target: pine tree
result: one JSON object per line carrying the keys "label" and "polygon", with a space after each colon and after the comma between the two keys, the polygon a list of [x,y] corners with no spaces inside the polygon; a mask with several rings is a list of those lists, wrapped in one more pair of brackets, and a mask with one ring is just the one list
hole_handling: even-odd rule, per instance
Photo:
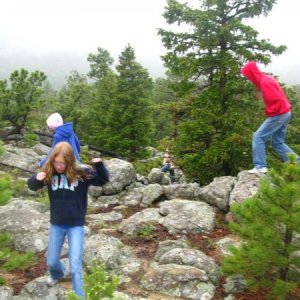
{"label": "pine tree", "polygon": [[20,69],[13,72],[10,77],[10,84],[8,84],[6,80],[0,81],[0,116],[3,121],[8,121],[15,129],[16,133],[20,133],[21,131],[27,124],[30,113],[34,112],[41,104],[40,102],[41,96],[44,92],[43,87],[43,83],[46,79],[46,75],[42,72],[38,71],[30,72],[24,69]]}
{"label": "pine tree", "polygon": [[240,77],[240,68],[246,60],[255,60],[261,63],[268,64],[272,54],[277,55],[281,54],[287,47],[283,46],[274,47],[268,40],[258,40],[258,32],[246,24],[245,20],[262,14],[267,15],[277,1],[273,0],[253,1],[242,1],[206,0],[198,1],[199,5],[193,6],[174,0],[168,0],[164,15],[167,23],[180,26],[179,30],[168,30],[160,29],[159,33],[168,52],[163,57],[169,75],[176,79],[175,92],[182,100],[177,104],[185,108],[185,114],[181,117],[178,136],[175,141],[177,162],[181,165],[188,177],[193,178],[198,178],[201,183],[209,183],[215,176],[228,175],[234,175],[242,169],[248,168],[251,164],[251,140],[253,132],[262,121],[264,117],[263,107],[259,101],[255,101],[255,93],[253,87]]}
{"label": "pine tree", "polygon": [[78,125],[78,132],[83,137],[84,141],[91,145],[106,149],[109,149],[107,142],[111,136],[110,129],[108,122],[111,103],[113,102],[115,97],[117,76],[111,68],[112,63],[114,61],[109,52],[105,49],[98,47],[96,54],[90,53],[87,59],[90,64],[90,69],[88,76],[94,80],[94,84],[90,84],[90,88],[84,103],[84,107],[81,107],[81,113]]}
{"label": "pine tree", "polygon": [[84,140],[85,136],[90,134],[84,130],[89,125],[82,121],[83,116],[85,115],[91,101],[93,93],[93,85],[89,84],[85,75],[80,74],[76,71],[72,71],[68,77],[65,86],[61,90],[58,96],[59,102],[57,109],[63,117],[64,121],[68,121],[73,123],[75,132],[79,137],[81,142],[85,141]]}
{"label": "pine tree", "polygon": [[107,50],[100,47],[97,48],[97,53],[95,54],[91,53],[89,54],[87,59],[90,64],[90,70],[88,74],[88,76],[97,80],[100,80],[112,69],[110,68],[114,61],[110,54]]}
{"label": "pine tree", "polygon": [[154,124],[153,145],[156,146],[159,141],[165,139],[169,139],[174,136],[174,132],[176,131],[176,119],[172,113],[172,108],[177,99],[175,94],[171,88],[171,80],[162,78],[157,78],[154,83],[153,93],[152,108],[152,117]]}
{"label": "pine tree", "polygon": [[117,85],[117,77],[115,73],[109,69],[103,77],[96,82],[95,87],[95,91],[94,96],[90,98],[90,102],[81,119],[81,128],[83,128],[85,132],[85,141],[89,144],[97,146],[106,149],[110,149],[108,142],[111,136],[110,122],[110,118],[111,106],[114,101],[116,93]]}
{"label": "pine tree", "polygon": [[129,44],[124,50],[119,57],[119,63],[116,67],[118,73],[116,93],[115,97],[111,102],[110,109],[107,113],[108,115],[108,125],[110,129],[110,135],[107,141],[110,150],[115,152],[131,160],[142,157],[145,152],[145,147],[149,146],[151,133],[150,108],[150,99],[152,91],[152,82],[147,70],[142,67],[136,60],[134,50]]}
{"label": "pine tree", "polygon": [[232,255],[225,257],[222,264],[223,271],[226,275],[239,274],[244,276],[247,280],[249,287],[253,289],[260,288],[266,288],[270,290],[270,299],[290,299],[291,293],[297,285],[299,273],[292,275],[292,270],[300,267],[300,259],[296,252],[300,250],[299,236],[300,230],[300,164],[283,164],[282,169],[278,171],[272,170],[267,178],[261,180],[261,184],[257,193],[252,197],[239,204],[233,205],[231,209],[233,213],[235,221],[230,224],[231,231],[241,237],[242,243],[239,248],[231,247]]}

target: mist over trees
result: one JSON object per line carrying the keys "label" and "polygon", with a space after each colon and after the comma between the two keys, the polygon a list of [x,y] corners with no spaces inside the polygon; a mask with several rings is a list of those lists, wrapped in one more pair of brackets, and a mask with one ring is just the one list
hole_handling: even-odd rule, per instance
{"label": "mist over trees", "polygon": [[64,52],[38,54],[15,50],[7,53],[1,53],[0,74],[0,80],[8,79],[11,74],[14,70],[23,68],[31,72],[38,70],[46,74],[47,76],[47,80],[53,89],[60,90],[65,83],[69,74],[74,70],[78,70],[78,72],[86,74],[89,70],[89,65],[87,61],[87,54],[72,53],[72,54]]}

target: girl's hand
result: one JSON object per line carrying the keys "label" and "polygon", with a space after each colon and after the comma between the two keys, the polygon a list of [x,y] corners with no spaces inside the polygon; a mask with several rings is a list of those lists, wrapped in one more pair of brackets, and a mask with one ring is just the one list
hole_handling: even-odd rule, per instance
{"label": "girl's hand", "polygon": [[92,163],[95,163],[102,162],[102,158],[93,158],[92,161]]}
{"label": "girl's hand", "polygon": [[39,172],[36,177],[37,180],[42,181],[46,178],[46,173],[44,172]]}

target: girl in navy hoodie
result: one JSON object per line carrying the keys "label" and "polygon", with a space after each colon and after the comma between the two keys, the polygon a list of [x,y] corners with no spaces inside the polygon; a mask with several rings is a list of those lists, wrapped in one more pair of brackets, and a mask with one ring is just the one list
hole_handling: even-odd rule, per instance
{"label": "girl in navy hoodie", "polygon": [[69,259],[72,278],[73,289],[79,297],[83,297],[82,257],[83,253],[84,235],[84,226],[87,207],[88,189],[89,185],[103,185],[109,181],[109,174],[101,158],[94,158],[92,161],[94,168],[84,165],[78,165],[72,148],[70,144],[66,142],[59,142],[53,149],[48,159],[40,172],[32,176],[28,181],[28,185],[30,189],[35,191],[47,185],[50,204],[50,229],[47,262],[50,274],[47,280],[48,286],[52,286],[64,277],[65,267],[60,261],[61,252],[65,237],[67,235],[69,247]]}

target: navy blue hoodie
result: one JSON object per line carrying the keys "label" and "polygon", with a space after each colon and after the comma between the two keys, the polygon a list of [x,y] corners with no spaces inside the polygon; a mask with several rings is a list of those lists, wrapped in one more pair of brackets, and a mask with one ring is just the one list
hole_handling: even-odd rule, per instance
{"label": "navy blue hoodie", "polygon": [[[95,164],[95,169],[87,169],[88,178],[83,180],[77,180],[70,184],[64,174],[54,173],[51,184],[47,184],[48,192],[50,203],[50,223],[56,225],[79,226],[84,225],[86,212],[87,208],[88,190],[89,185],[93,185],[98,186],[103,185],[109,181],[109,174],[102,161]],[[29,178],[27,183],[29,188],[35,191],[44,187],[45,183],[42,181],[36,179],[37,174],[35,174]]]}
{"label": "navy blue hoodie", "polygon": [[73,124],[69,122],[67,122],[62,125],[57,127],[54,134],[52,143],[51,148],[46,158],[42,160],[38,163],[41,168],[47,160],[51,152],[57,143],[62,142],[67,142],[72,146],[75,157],[78,162],[80,162],[80,143],[78,138],[75,133],[73,128]]}

